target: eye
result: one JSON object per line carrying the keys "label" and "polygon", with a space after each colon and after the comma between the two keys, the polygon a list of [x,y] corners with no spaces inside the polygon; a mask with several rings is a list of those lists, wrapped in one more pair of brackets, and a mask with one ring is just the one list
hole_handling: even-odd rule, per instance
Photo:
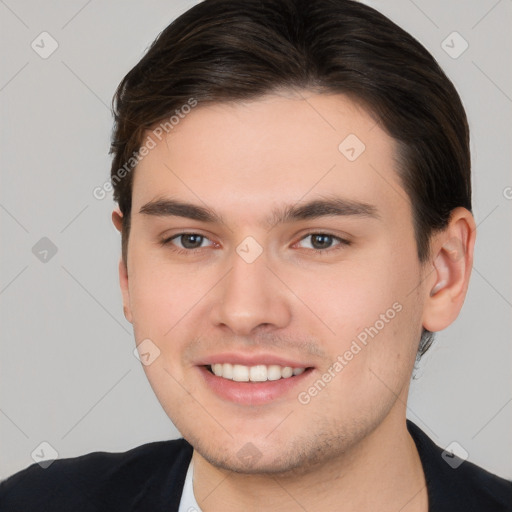
{"label": "eye", "polygon": [[[204,236],[197,233],[180,233],[168,238],[164,239],[160,242],[162,246],[174,246],[173,250],[179,253],[187,253],[194,252],[204,247],[202,242],[209,240],[208,238]],[[179,241],[179,245],[174,241]]]}
{"label": "eye", "polygon": [[[317,253],[324,253],[339,249],[345,246],[349,246],[351,242],[349,241],[334,235],[326,233],[310,233],[301,239],[301,242],[310,238],[311,240],[309,248]],[[333,242],[335,241],[339,242],[333,248]]]}

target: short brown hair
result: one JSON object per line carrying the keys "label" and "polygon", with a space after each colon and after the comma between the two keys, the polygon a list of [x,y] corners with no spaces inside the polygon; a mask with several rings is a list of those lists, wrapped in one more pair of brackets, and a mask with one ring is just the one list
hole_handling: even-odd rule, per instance
{"label": "short brown hair", "polygon": [[[386,17],[370,7],[352,0],[205,0],[190,9],[171,23],[155,40],[143,58],[122,80],[114,97],[115,126],[113,131],[111,151],[113,158],[111,173],[114,196],[123,215],[122,246],[123,258],[127,262],[127,243],[129,238],[133,175],[137,160],[134,156],[142,144],[145,133],[193,99],[200,103],[218,103],[252,99],[283,89],[307,89],[317,92],[345,94],[364,106],[397,143],[397,172],[411,201],[418,257],[422,263],[429,258],[429,240],[433,233],[447,226],[452,209],[461,206],[471,211],[471,195],[469,129],[463,105],[455,88],[428,51],[414,38]],[[419,347],[418,358],[429,348],[434,335],[424,329]]]}

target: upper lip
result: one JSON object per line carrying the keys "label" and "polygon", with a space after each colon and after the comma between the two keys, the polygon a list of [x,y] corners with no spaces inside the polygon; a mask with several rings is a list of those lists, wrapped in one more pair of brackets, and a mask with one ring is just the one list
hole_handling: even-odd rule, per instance
{"label": "upper lip", "polygon": [[297,360],[292,359],[285,357],[267,353],[254,354],[240,353],[231,353],[220,353],[206,357],[198,361],[197,365],[210,365],[218,363],[223,363],[238,364],[246,366],[267,365],[277,365],[285,367],[288,366],[294,368],[306,368],[311,367],[314,365]]}

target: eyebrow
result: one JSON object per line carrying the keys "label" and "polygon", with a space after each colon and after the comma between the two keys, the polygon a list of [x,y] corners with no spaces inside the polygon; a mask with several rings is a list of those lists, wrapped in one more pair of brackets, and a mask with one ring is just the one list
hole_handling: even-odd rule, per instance
{"label": "eyebrow", "polygon": [[[335,196],[329,196],[304,203],[295,204],[273,209],[270,215],[263,220],[263,225],[270,227],[283,223],[332,216],[351,216],[380,219],[377,208],[373,205],[367,203],[350,200]],[[139,213],[150,216],[165,217],[176,216],[213,224],[226,224],[223,217],[210,208],[169,198],[160,198],[147,203],[140,208]]]}

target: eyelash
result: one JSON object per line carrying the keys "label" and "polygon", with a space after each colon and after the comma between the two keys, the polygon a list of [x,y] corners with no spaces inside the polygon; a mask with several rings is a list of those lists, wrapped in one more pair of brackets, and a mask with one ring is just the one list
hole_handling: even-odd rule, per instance
{"label": "eyelash", "polygon": [[[332,252],[351,245],[350,241],[329,233],[319,232],[314,231],[306,234],[299,240],[299,242],[313,235],[321,235],[331,237],[340,243],[334,247],[322,250],[318,249],[308,249],[308,250],[320,255]],[[163,247],[172,247],[172,251],[178,254],[188,254],[188,255],[196,253],[205,248],[185,249],[181,249],[171,244],[171,241],[184,235],[194,235],[209,240],[207,237],[198,233],[190,232],[183,232],[161,240],[159,244]]]}

